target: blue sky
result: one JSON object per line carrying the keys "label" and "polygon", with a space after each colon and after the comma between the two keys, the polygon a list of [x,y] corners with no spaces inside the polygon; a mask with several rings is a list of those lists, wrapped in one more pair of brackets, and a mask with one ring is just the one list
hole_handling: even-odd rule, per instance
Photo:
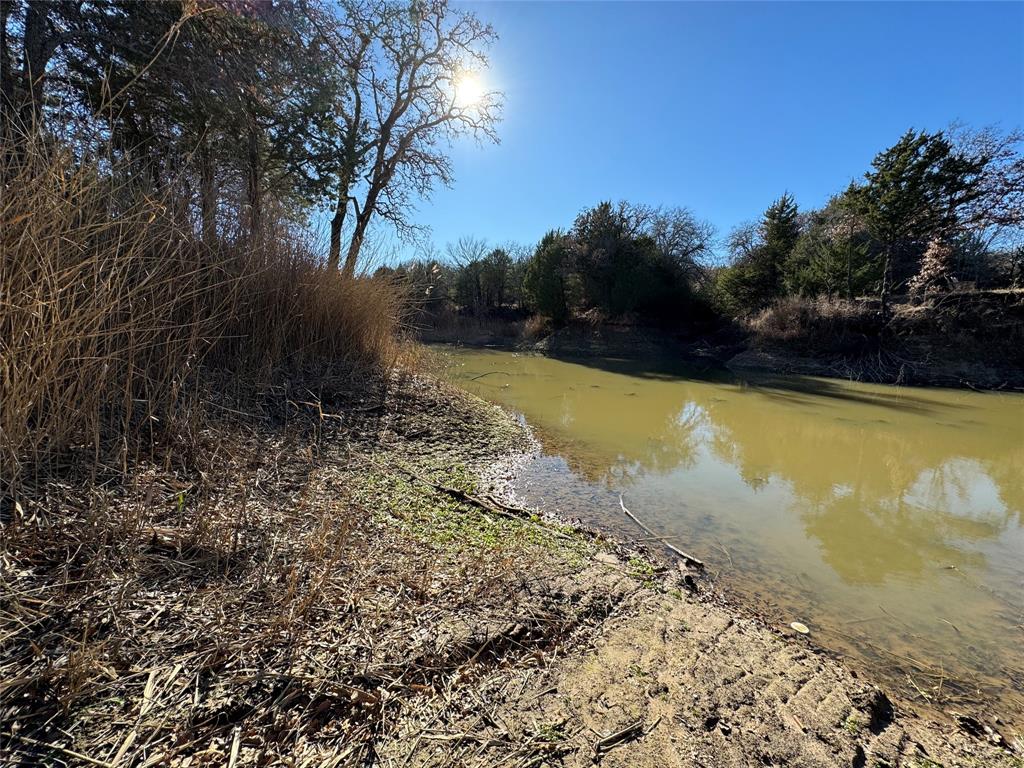
{"label": "blue sky", "polygon": [[865,171],[875,153],[896,141],[909,126],[937,130],[958,119],[976,126],[998,123],[1007,128],[1024,125],[1024,3],[692,3],[488,2],[463,5],[493,24],[499,35],[487,81],[507,94],[499,146],[460,141],[452,152],[457,181],[420,205],[415,219],[431,227],[437,245],[471,234],[494,242],[535,242],[548,228],[569,226],[578,210],[607,198],[688,207],[726,233],[734,224],[756,217],[777,195],[790,190],[802,207],[816,207]]}

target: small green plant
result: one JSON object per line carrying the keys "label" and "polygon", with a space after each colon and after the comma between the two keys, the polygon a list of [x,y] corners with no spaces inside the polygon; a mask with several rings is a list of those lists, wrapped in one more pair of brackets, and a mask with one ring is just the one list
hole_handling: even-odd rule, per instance
{"label": "small green plant", "polygon": [[565,740],[567,736],[565,729],[565,720],[552,723],[545,723],[539,726],[537,730],[537,735],[547,742],[560,742]]}
{"label": "small green plant", "polygon": [[846,719],[843,727],[846,732],[856,737],[861,731],[864,726],[856,714],[851,714]]}
{"label": "small green plant", "polygon": [[656,571],[655,567],[648,561],[642,558],[634,556],[628,561],[627,570],[630,576],[642,582],[645,587],[650,588],[654,588]]}
{"label": "small green plant", "polygon": [[629,674],[634,677],[638,677],[643,678],[650,676],[650,672],[644,669],[638,664],[632,664],[628,669]]}

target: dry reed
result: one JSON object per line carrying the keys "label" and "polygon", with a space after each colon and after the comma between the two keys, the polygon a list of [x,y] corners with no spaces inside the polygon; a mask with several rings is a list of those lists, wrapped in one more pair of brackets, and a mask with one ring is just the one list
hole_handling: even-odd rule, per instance
{"label": "dry reed", "polygon": [[89,454],[91,462],[126,467],[139,450],[166,439],[197,406],[206,381],[230,382],[233,396],[305,371],[388,364],[393,360],[401,309],[400,295],[387,280],[326,274],[311,249],[292,233],[270,228],[254,246],[242,240],[209,247],[194,236],[185,202],[170,195],[153,196],[137,175],[76,160],[68,151],[28,143],[19,152],[0,152],[0,223],[0,484],[9,496],[30,467],[37,476],[72,449]]}

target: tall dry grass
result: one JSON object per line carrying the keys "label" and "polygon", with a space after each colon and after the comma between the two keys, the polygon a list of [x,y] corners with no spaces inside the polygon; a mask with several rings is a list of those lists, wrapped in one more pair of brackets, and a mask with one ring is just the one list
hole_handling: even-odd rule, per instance
{"label": "tall dry grass", "polygon": [[206,381],[230,381],[237,392],[251,382],[267,383],[313,368],[387,365],[393,360],[401,310],[400,295],[388,281],[326,274],[309,248],[292,234],[270,229],[255,247],[238,242],[209,247],[198,240],[187,218],[187,206],[170,197],[153,197],[131,173],[76,161],[68,152],[29,145],[20,153],[0,152],[0,392],[0,492],[12,488],[30,467],[48,466],[69,449],[92,449],[95,459],[124,464],[139,445],[174,430],[176,421],[197,406]]}
{"label": "tall dry grass", "polygon": [[820,353],[830,353],[850,355],[861,355],[876,351],[883,326],[880,313],[876,307],[862,301],[852,301],[822,297],[814,298],[792,296],[778,300],[746,322],[756,343],[761,345],[782,344],[796,349]]}

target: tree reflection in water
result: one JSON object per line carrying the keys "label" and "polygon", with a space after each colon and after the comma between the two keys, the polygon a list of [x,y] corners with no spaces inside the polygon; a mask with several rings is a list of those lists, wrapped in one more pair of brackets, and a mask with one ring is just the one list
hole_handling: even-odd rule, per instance
{"label": "tree reflection in water", "polygon": [[[650,526],[665,535],[676,535],[751,590],[771,583],[780,608],[801,616],[813,604],[819,622],[855,629],[864,643],[890,649],[905,644],[971,676],[998,670],[1024,679],[1012,649],[1019,646],[1024,574],[1024,396],[862,385],[803,377],[765,377],[742,380],[722,371],[661,361],[654,364],[612,359],[562,361],[536,356],[477,351],[457,353],[453,376],[477,393],[522,412],[541,438],[545,456],[526,469],[518,485],[528,500],[542,500],[568,515],[636,535],[618,509],[618,492],[625,492]],[[468,379],[494,369],[511,375]]]}

